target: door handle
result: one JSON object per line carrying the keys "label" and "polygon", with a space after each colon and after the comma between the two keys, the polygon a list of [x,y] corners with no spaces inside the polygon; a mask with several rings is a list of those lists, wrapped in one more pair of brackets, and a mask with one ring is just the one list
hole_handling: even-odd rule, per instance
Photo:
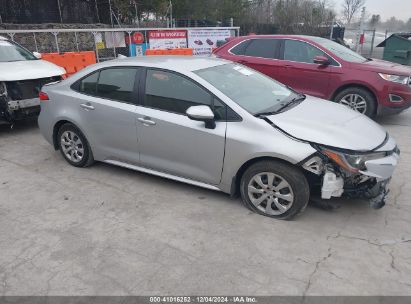
{"label": "door handle", "polygon": [[156,123],[156,122],[151,120],[151,118],[147,117],[143,117],[145,118],[138,118],[137,120],[145,125],[155,125]]}
{"label": "door handle", "polygon": [[94,106],[90,105],[92,104],[86,103],[88,104],[80,104],[81,107],[86,110],[93,110],[95,109]]}

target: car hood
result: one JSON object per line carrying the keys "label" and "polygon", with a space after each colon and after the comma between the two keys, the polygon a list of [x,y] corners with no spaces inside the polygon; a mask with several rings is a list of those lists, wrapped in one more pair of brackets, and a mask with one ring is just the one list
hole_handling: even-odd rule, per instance
{"label": "car hood", "polygon": [[352,62],[351,67],[355,69],[367,71],[371,71],[390,74],[389,73],[393,74],[404,75],[411,75],[411,68],[400,64],[382,60],[376,59],[371,59],[373,60],[362,63],[353,63]]}
{"label": "car hood", "polygon": [[266,117],[276,126],[287,133],[296,138],[310,142],[338,148],[359,151],[368,151],[373,149],[380,145],[386,138],[386,131],[379,125],[364,115],[354,111],[344,106],[328,101],[310,96],[307,96],[306,100],[287,111]]}
{"label": "car hood", "polygon": [[0,81],[15,81],[31,79],[37,79],[49,77],[62,75],[66,73],[65,69],[47,61],[43,60],[28,60],[24,61],[0,62]]}

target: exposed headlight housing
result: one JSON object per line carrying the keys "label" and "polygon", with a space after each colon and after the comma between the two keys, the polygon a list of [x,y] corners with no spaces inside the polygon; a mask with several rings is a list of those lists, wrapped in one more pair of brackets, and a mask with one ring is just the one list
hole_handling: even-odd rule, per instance
{"label": "exposed headlight housing", "polygon": [[378,158],[383,158],[395,152],[395,151],[374,152],[365,154],[349,154],[323,147],[319,147],[322,154],[326,156],[335,163],[345,170],[351,173],[357,173],[366,170],[365,162],[369,160],[380,159]]}
{"label": "exposed headlight housing", "polygon": [[410,81],[410,76],[392,75],[390,74],[378,73],[380,77],[387,81],[388,81],[401,84],[408,85]]}

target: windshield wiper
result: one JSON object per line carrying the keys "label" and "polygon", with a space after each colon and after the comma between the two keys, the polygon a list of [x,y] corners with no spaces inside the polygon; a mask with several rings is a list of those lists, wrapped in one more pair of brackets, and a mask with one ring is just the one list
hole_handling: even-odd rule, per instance
{"label": "windshield wiper", "polygon": [[285,103],[280,103],[281,107],[273,111],[261,112],[254,115],[257,116],[257,117],[270,115],[279,113],[280,112],[294,104],[299,103],[305,100],[306,99],[306,95],[302,94],[299,94],[298,96],[290,100],[289,102]]}

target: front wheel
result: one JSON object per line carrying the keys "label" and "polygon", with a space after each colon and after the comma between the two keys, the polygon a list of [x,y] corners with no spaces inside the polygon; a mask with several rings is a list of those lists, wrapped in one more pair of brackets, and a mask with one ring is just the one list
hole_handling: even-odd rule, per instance
{"label": "front wheel", "polygon": [[371,118],[374,118],[376,114],[376,102],[375,98],[368,90],[358,87],[352,87],[345,89],[339,93],[335,96],[334,101],[341,104],[346,106]]}
{"label": "front wheel", "polygon": [[242,199],[246,206],[255,212],[263,215],[279,219],[291,219],[298,214],[303,211],[308,203],[310,194],[308,182],[302,172],[297,168],[279,161],[263,161],[252,165],[245,171],[242,177],[240,187]]}

